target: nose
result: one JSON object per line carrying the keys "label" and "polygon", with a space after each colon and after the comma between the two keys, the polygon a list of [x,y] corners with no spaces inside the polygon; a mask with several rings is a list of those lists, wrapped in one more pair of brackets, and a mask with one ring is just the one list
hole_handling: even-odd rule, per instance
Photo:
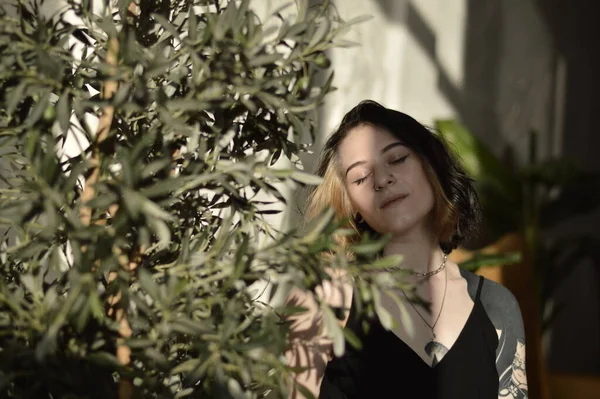
{"label": "nose", "polygon": [[381,173],[377,175],[376,174],[374,181],[374,191],[378,192],[380,191],[385,187],[394,184],[396,181],[395,177],[390,173]]}

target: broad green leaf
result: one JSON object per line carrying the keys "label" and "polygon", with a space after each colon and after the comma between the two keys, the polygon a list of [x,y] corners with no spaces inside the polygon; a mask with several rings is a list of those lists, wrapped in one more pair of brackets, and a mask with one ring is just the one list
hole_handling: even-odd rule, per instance
{"label": "broad green leaf", "polygon": [[152,13],[151,15],[171,36],[180,41],[181,41],[181,39],[178,30],[173,26],[169,20],[162,15],[161,15],[157,13]]}
{"label": "broad green leaf", "polygon": [[352,246],[352,251],[357,254],[364,255],[372,255],[382,251],[386,243],[380,240],[370,242],[362,243]]}
{"label": "broad green leaf", "polygon": [[403,255],[387,255],[389,256],[382,257],[377,259],[367,266],[369,270],[370,269],[379,270],[383,270],[388,269],[394,267],[402,267],[401,263],[404,257]]}
{"label": "broad green leaf", "polygon": [[188,38],[194,43],[197,39],[198,29],[197,18],[193,7],[190,7],[190,8],[188,12]]}
{"label": "broad green leaf", "polygon": [[101,192],[95,197],[86,204],[88,207],[96,209],[108,209],[109,206],[114,204],[118,202],[118,197],[116,193],[108,191],[109,192]]}
{"label": "broad green leaf", "polygon": [[79,297],[73,306],[70,316],[74,319],[73,322],[78,333],[83,333],[88,323],[89,317],[91,313],[91,310],[88,304],[87,298],[84,295]]}
{"label": "broad green leaf", "polygon": [[356,349],[358,350],[362,350],[363,346],[361,341],[352,330],[347,327],[346,326],[343,330],[344,336],[347,341]]}
{"label": "broad green leaf", "polygon": [[290,175],[291,179],[300,183],[308,185],[318,185],[322,183],[323,181],[324,180],[320,177],[316,175],[311,174],[297,170],[296,170]]}
{"label": "broad green leaf", "polygon": [[171,242],[172,237],[171,230],[167,224],[163,220],[159,219],[151,219],[149,222],[150,227],[158,237],[158,247],[161,249],[166,249]]}
{"label": "broad green leaf", "polygon": [[436,127],[445,141],[451,145],[461,159],[469,175],[478,180],[483,180],[487,182],[501,198],[508,199],[520,198],[520,185],[517,179],[512,173],[486,145],[474,135],[469,132],[466,127],[457,121],[453,120],[436,120]]}
{"label": "broad green leaf", "polygon": [[95,290],[90,290],[89,295],[89,307],[93,316],[100,322],[102,322],[105,316],[103,307],[98,294]]}
{"label": "broad green leaf", "polygon": [[188,319],[188,318],[181,317],[172,320],[171,323],[173,330],[185,334],[190,334],[191,336],[195,336],[199,334],[208,333],[212,333],[213,329],[205,323]]}
{"label": "broad green leaf", "polygon": [[324,18],[319,23],[315,32],[308,45],[308,49],[312,49],[324,39],[329,32],[331,28],[331,24],[328,19]]}
{"label": "broad green leaf", "polygon": [[[371,20],[374,17],[371,15],[361,15],[363,16],[358,16],[351,19],[347,21],[344,21],[343,26],[345,28],[360,24]],[[337,33],[341,33],[343,32],[339,32]]]}
{"label": "broad green leaf", "polygon": [[292,39],[296,39],[304,33],[307,29],[309,25],[308,23],[304,22],[299,22],[290,26],[285,35],[286,38]]}
{"label": "broad green leaf", "polygon": [[508,265],[517,263],[521,261],[521,254],[518,252],[510,252],[498,254],[487,254],[479,252],[476,252],[472,257],[467,260],[460,263],[461,268],[466,270],[475,271],[482,267],[488,267]]}
{"label": "broad green leaf", "polygon": [[129,189],[124,189],[122,195],[124,207],[133,219],[137,219],[141,213],[142,208],[145,198],[141,195]]}
{"label": "broad green leaf", "polygon": [[349,48],[358,47],[362,44],[359,42],[349,40],[339,39],[338,39],[333,41],[335,47],[344,48]]}
{"label": "broad green leaf", "polygon": [[250,62],[250,66],[253,67],[259,67],[264,65],[276,63],[278,61],[282,60],[283,58],[282,54],[276,53],[272,53],[274,54],[266,54],[255,57],[254,56]]}
{"label": "broad green leaf", "polygon": [[193,370],[201,364],[201,360],[199,359],[193,358],[185,361],[177,366],[172,370],[172,374],[176,374],[189,372]]}
{"label": "broad green leaf", "polygon": [[242,396],[242,391],[241,387],[239,383],[236,379],[232,378],[228,379],[227,387],[230,395],[234,398],[241,398]]}
{"label": "broad green leaf", "polygon": [[184,398],[189,396],[193,394],[196,390],[195,389],[190,387],[191,388],[186,388],[180,391],[175,394],[174,399]]}
{"label": "broad green leaf", "polygon": [[57,119],[61,128],[62,132],[66,135],[69,129],[70,125],[70,116],[71,112],[69,104],[69,96],[68,92],[64,92],[60,97],[57,102],[56,107]]}
{"label": "broad green leaf", "polygon": [[44,252],[48,249],[48,245],[46,243],[38,241],[29,241],[22,244],[8,248],[6,252],[16,259],[20,259],[25,260],[35,257],[39,256],[40,253]]}
{"label": "broad green leaf", "polygon": [[146,349],[143,352],[146,357],[157,364],[160,368],[169,366],[168,365],[168,361],[164,354],[157,350],[157,349],[151,347]]}
{"label": "broad green leaf", "polygon": [[299,23],[305,21],[307,17],[309,4],[308,0],[298,0],[296,1],[297,5],[297,14],[296,23]]}
{"label": "broad green leaf", "polygon": [[515,211],[524,209],[522,190],[523,185],[518,176],[508,169],[492,151],[480,140],[468,131],[465,126],[454,120],[438,120],[435,125],[442,137],[457,154],[465,167],[468,174],[474,179],[479,198],[482,205],[486,224],[494,234],[499,235],[522,228],[523,214]]}
{"label": "broad green leaf", "polygon": [[382,292],[376,287],[372,287],[373,298],[373,302],[375,309],[377,315],[382,326],[387,330],[391,330],[394,325],[394,321],[391,315],[386,308],[382,305],[381,298]]}
{"label": "broad green leaf", "polygon": [[32,127],[42,116],[47,109],[53,110],[53,106],[50,103],[50,97],[51,93],[49,91],[45,91],[41,96],[40,100],[36,103],[24,123],[24,125],[28,127]]}
{"label": "broad green leaf", "polygon": [[197,178],[176,177],[168,180],[160,180],[147,187],[141,189],[140,193],[144,196],[150,199],[163,196],[170,193],[176,192],[172,195],[176,196],[190,189],[196,188],[203,183],[209,181],[211,176],[204,175]]}
{"label": "broad green leaf", "polygon": [[329,306],[322,306],[323,316],[323,322],[329,336],[332,340],[333,344],[333,351],[335,355],[339,357],[342,356],[345,350],[345,336],[342,328],[340,325],[338,320]]}
{"label": "broad green leaf", "polygon": [[111,102],[114,106],[118,106],[123,105],[123,104],[128,98],[131,92],[132,84],[128,82],[119,86],[116,92],[112,98],[111,97]]}
{"label": "broad green leaf", "polygon": [[398,295],[393,291],[386,292],[394,301],[400,313],[400,318],[399,322],[403,325],[404,330],[407,332],[408,336],[413,337],[415,333],[415,329],[413,321],[411,317],[406,308],[405,296],[403,295],[402,297]]}
{"label": "broad green leaf", "polygon": [[24,94],[25,90],[28,85],[27,81],[22,81],[15,89],[10,92],[10,95],[7,96],[5,104],[6,108],[7,115],[12,115],[16,109],[18,105],[24,98]]}
{"label": "broad green leaf", "polygon": [[139,268],[138,275],[139,283],[142,289],[144,289],[153,300],[154,301],[160,303],[162,300],[158,287],[151,273],[144,268]]}
{"label": "broad green leaf", "polygon": [[86,358],[92,363],[105,367],[113,369],[121,369],[122,366],[116,356],[110,353],[106,352],[97,352],[86,355]]}
{"label": "broad green leaf", "polygon": [[329,208],[317,219],[317,223],[313,226],[309,233],[305,234],[303,239],[306,243],[314,241],[332,221],[334,214],[333,209]]}
{"label": "broad green leaf", "polygon": [[220,25],[221,25],[230,29],[234,29],[237,24],[236,20],[238,15],[238,11],[236,2],[229,2],[220,18]]}
{"label": "broad green leaf", "polygon": [[145,214],[151,218],[156,218],[161,220],[170,221],[175,218],[170,214],[164,210],[158,205],[154,202],[140,195],[139,196],[139,200],[141,204],[141,212]]}
{"label": "broad green leaf", "polygon": [[140,175],[141,179],[146,179],[153,176],[158,172],[167,168],[172,162],[172,160],[168,158],[165,158],[157,160],[151,162],[144,167]]}
{"label": "broad green leaf", "polygon": [[288,316],[305,313],[308,309],[304,307],[300,306],[287,305],[276,309],[276,313],[282,316]]}
{"label": "broad green leaf", "polygon": [[42,284],[42,280],[40,275],[34,275],[29,273],[21,276],[21,281],[27,290],[31,293],[33,297],[39,297],[43,292]]}
{"label": "broad green leaf", "polygon": [[305,386],[299,383],[295,382],[295,386],[299,393],[300,392],[303,396],[304,398],[309,399],[317,399],[311,391]]}

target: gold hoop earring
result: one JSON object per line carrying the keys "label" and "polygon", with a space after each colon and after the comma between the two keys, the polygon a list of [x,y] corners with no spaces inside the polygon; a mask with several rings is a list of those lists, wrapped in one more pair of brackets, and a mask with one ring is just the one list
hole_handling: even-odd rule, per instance
{"label": "gold hoop earring", "polygon": [[364,218],[363,220],[362,215],[358,212],[356,212],[354,216],[356,223],[360,224],[364,223]]}

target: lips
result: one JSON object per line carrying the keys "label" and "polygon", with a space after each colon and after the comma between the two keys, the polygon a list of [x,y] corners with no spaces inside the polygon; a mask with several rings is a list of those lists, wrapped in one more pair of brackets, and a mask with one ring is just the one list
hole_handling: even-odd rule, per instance
{"label": "lips", "polygon": [[380,209],[383,209],[393,204],[401,201],[408,196],[406,195],[408,194],[400,194],[391,197],[383,201],[380,207]]}

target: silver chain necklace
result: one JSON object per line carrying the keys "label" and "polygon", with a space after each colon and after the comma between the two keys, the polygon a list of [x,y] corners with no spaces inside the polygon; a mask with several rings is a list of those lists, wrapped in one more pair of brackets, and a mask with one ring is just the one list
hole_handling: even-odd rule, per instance
{"label": "silver chain necklace", "polygon": [[406,269],[398,267],[391,267],[386,270],[390,271],[399,271],[410,272],[412,275],[420,277],[430,277],[437,274],[442,271],[445,267],[447,262],[447,254],[444,254],[443,260],[439,268],[435,270],[427,272],[416,272],[410,269]]}
{"label": "silver chain necklace", "polygon": [[[444,347],[436,340],[435,327],[439,320],[442,313],[445,301],[447,288],[448,276],[446,270],[445,277],[445,284],[444,293],[439,313],[434,322],[433,325],[430,325],[421,314],[409,299],[406,294],[401,288],[401,290],[408,303],[410,304],[417,314],[427,326],[431,329],[432,337],[430,341],[425,345],[425,351],[429,356],[433,358],[435,354],[433,353],[440,349],[437,347]],[[446,260],[446,256],[444,256],[444,260],[441,267],[432,274],[436,274],[440,271],[445,268]],[[438,360],[434,359],[434,366],[437,361]]]}

